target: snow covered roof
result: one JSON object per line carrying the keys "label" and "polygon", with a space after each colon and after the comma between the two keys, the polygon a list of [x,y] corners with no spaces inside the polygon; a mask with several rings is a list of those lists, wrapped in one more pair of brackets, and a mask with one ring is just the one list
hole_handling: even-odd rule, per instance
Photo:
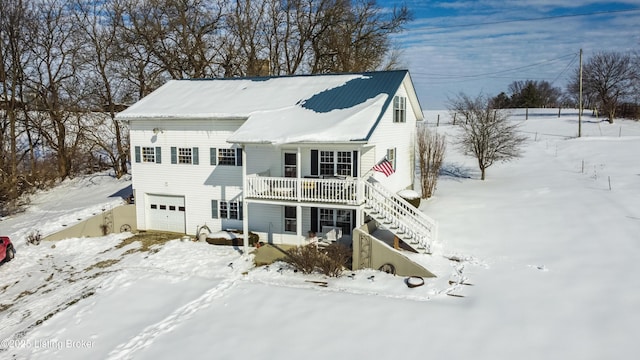
{"label": "snow covered roof", "polygon": [[407,70],[343,74],[306,75],[275,77],[207,79],[199,80],[172,80],[118,115],[117,119],[133,121],[139,119],[224,119],[243,118],[248,120],[227,141],[234,143],[259,143],[334,142],[361,141],[368,139],[391,102],[393,96],[404,82],[409,93],[409,99],[418,119],[422,119],[422,113]]}

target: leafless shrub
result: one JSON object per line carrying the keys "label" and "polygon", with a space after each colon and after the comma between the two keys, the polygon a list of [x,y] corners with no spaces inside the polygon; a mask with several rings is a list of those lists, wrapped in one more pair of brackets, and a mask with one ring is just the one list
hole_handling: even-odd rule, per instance
{"label": "leafless shrub", "polygon": [[318,266],[321,272],[325,275],[332,277],[339,277],[341,274],[351,256],[351,250],[346,246],[339,244],[332,244],[325,248],[323,256],[320,256]]}
{"label": "leafless shrub", "polygon": [[417,140],[420,174],[422,198],[431,198],[435,189],[438,175],[442,164],[446,147],[445,136],[429,130],[426,126],[418,128]]}
{"label": "leafless shrub", "polygon": [[26,241],[27,239],[27,244],[35,245],[39,245],[42,239],[42,236],[39,230],[35,230],[30,233],[27,236]]}
{"label": "leafless shrub", "polygon": [[312,244],[300,246],[287,250],[286,252],[288,256],[285,258],[285,262],[289,263],[291,265],[297,270],[305,274],[309,274],[313,272],[317,265],[322,254],[316,246]]}
{"label": "leafless shrub", "polygon": [[323,249],[319,249],[314,244],[310,244],[290,249],[287,252],[288,257],[284,260],[291,265],[297,270],[305,274],[310,274],[317,270],[323,274],[332,277],[336,277],[340,276],[348,260],[351,256],[351,250],[345,246],[340,244],[332,244]]}

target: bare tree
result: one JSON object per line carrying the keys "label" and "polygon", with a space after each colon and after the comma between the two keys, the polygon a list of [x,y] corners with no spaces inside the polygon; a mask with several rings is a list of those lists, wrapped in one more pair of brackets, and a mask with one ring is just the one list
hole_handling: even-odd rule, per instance
{"label": "bare tree", "polygon": [[16,184],[18,175],[18,123],[20,110],[23,104],[21,100],[23,83],[23,75],[27,51],[25,24],[28,20],[26,7],[21,0],[0,5],[0,135],[3,140],[0,149],[0,200],[5,201],[15,199],[18,195]]}
{"label": "bare tree", "polygon": [[517,133],[517,125],[509,122],[508,113],[503,110],[495,110],[489,105],[491,101],[482,95],[472,98],[464,94],[460,94],[454,99],[449,99],[449,111],[453,114],[461,114],[463,120],[459,124],[462,130],[457,143],[463,151],[476,157],[481,174],[481,180],[485,180],[486,169],[497,162],[508,161],[520,156],[520,148],[527,138]]}
{"label": "bare tree", "polygon": [[126,13],[123,25],[128,33],[126,38],[129,44],[145,48],[143,53],[151,57],[151,61],[156,63],[174,79],[191,78],[200,78],[216,75],[215,59],[219,52],[216,46],[221,43],[218,35],[222,28],[224,1],[194,0],[150,0],[141,2],[137,0],[125,0]]}
{"label": "bare tree", "polygon": [[[597,103],[598,107],[606,114],[610,123],[613,123],[617,108],[621,101],[622,101],[632,93],[634,79],[637,77],[638,70],[633,66],[631,55],[618,52],[599,52],[589,59],[583,67],[583,94],[586,99]],[[569,86],[569,91],[577,94],[578,88],[579,70],[576,70],[574,79]]]}
{"label": "bare tree", "polygon": [[71,175],[75,156],[80,155],[76,151],[85,130],[78,118],[77,113],[84,101],[83,79],[78,76],[79,52],[83,45],[77,35],[79,31],[78,26],[70,14],[71,2],[67,0],[44,0],[35,5],[40,20],[33,24],[34,40],[30,47],[34,61],[28,68],[29,88],[37,96],[32,105],[40,112],[35,118],[34,126],[45,140],[47,147],[55,152],[57,163],[57,175],[63,179]]}
{"label": "bare tree", "polygon": [[439,132],[431,132],[426,126],[418,127],[417,137],[416,142],[417,142],[419,162],[422,198],[429,198],[432,196],[436,186],[438,176],[444,157],[446,146],[445,136],[437,133]]}
{"label": "bare tree", "polygon": [[406,6],[396,7],[390,12],[386,11],[379,7],[375,1],[367,0],[335,0],[329,10],[324,13],[321,24],[321,32],[313,38],[313,53],[312,73],[371,71],[381,67],[392,47],[389,36],[402,30],[404,25],[413,17]]}
{"label": "bare tree", "polygon": [[126,138],[126,130],[121,123],[115,120],[116,112],[120,110],[124,94],[125,81],[119,72],[120,63],[124,60],[123,52],[120,42],[121,29],[119,23],[123,15],[123,9],[116,0],[109,2],[86,2],[82,0],[76,0],[74,15],[81,27],[84,42],[86,46],[80,56],[84,69],[83,76],[89,80],[85,91],[91,94],[87,104],[98,112],[107,112],[110,121],[99,128],[107,130],[110,136],[94,131],[86,135],[110,161],[111,165],[117,178],[121,177],[127,173],[128,148]]}

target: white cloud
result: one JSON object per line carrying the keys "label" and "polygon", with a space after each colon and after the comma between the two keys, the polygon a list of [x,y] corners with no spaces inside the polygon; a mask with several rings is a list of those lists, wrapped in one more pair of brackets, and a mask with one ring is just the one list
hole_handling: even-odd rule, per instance
{"label": "white cloud", "polygon": [[[422,13],[429,10],[424,2],[407,3],[410,7],[415,4],[416,20],[410,24],[406,32],[395,37],[404,47],[404,60],[408,65],[423,106],[427,108],[444,108],[447,97],[462,92],[472,95],[483,92],[491,96],[505,90],[512,81],[531,79],[549,81],[564,89],[569,76],[578,65],[574,55],[583,48],[585,59],[599,51],[621,51],[640,50],[640,32],[637,25],[640,21],[640,11],[635,11],[565,17],[531,21],[503,22],[516,19],[533,19],[552,16],[549,12],[560,7],[573,7],[571,14],[581,14],[587,12],[609,11],[607,8],[580,11],[579,6],[594,5],[597,1],[544,1],[508,2],[488,1],[464,1],[429,3],[430,8],[455,8],[458,14],[467,10],[467,15],[427,17]],[[628,1],[623,3],[640,5],[640,1]],[[572,69],[566,69],[573,62]],[[472,26],[461,25],[476,24]]]}

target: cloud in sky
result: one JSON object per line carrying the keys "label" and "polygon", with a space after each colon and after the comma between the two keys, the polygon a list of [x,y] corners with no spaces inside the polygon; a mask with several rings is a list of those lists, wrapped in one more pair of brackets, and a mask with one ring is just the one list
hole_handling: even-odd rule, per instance
{"label": "cloud in sky", "polygon": [[[568,81],[578,66],[578,49],[583,48],[585,61],[598,51],[640,51],[640,0],[611,2],[603,1],[550,0],[512,1],[481,0],[477,1],[415,1],[405,1],[414,14],[414,21],[409,24],[405,32],[394,37],[400,47],[404,63],[409,69],[424,109],[444,109],[448,98],[462,92],[474,96],[482,92],[487,95],[496,95],[502,91],[507,92],[508,85],[517,80],[545,80],[564,90]],[[392,6],[402,2],[396,1],[379,1],[381,6]]]}

